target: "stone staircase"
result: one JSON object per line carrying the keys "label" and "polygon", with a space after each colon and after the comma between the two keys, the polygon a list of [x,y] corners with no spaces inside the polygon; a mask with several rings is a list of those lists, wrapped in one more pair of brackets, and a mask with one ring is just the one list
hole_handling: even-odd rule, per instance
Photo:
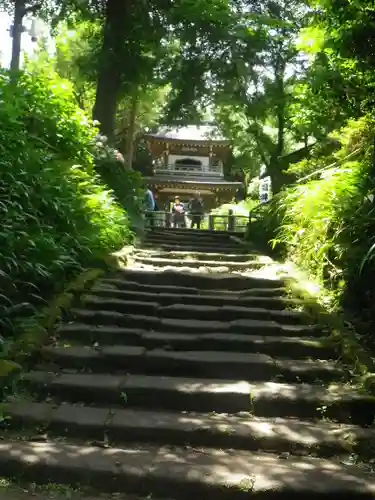
{"label": "stone staircase", "polygon": [[375,478],[365,467],[347,465],[352,453],[374,441],[374,429],[356,425],[358,418],[374,411],[374,400],[355,391],[343,379],[343,371],[324,332],[299,310],[300,302],[287,296],[284,280],[261,277],[271,264],[270,259],[247,250],[228,234],[158,229],[149,233],[142,247],[133,256],[132,269],[109,273],[58,328],[55,344],[42,348],[40,363],[24,376],[25,385],[33,396],[11,402],[8,408],[10,429],[0,442],[0,468],[2,475],[40,482],[57,482],[90,486],[104,492],[125,492],[185,500],[196,494],[198,498],[323,499],[346,494],[352,499],[375,498]]}

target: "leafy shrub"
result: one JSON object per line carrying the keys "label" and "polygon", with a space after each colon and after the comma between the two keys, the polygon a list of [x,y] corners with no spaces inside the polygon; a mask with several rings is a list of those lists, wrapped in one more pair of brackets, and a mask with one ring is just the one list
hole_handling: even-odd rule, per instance
{"label": "leafy shrub", "polygon": [[60,289],[70,276],[95,263],[110,251],[118,248],[131,238],[126,212],[114,201],[111,191],[102,183],[95,170],[94,162],[95,152],[94,144],[97,131],[83,112],[75,104],[69,83],[55,76],[21,74],[17,83],[9,81],[7,73],[3,72],[0,76],[0,215],[1,219],[0,240],[0,322],[3,334],[8,335],[14,333],[15,319],[28,315],[48,296]]}
{"label": "leafy shrub", "polygon": [[279,207],[283,212],[282,224],[274,243],[282,242],[287,245],[289,253],[298,263],[308,269],[313,276],[333,288],[342,275],[342,259],[348,244],[353,243],[348,241],[351,237],[353,230],[348,224],[355,213],[356,208],[360,206],[361,193],[359,192],[361,171],[361,162],[350,162],[339,168],[326,171],[323,179],[312,181],[285,191],[284,195],[280,201]]}
{"label": "leafy shrub", "polygon": [[286,249],[287,255],[329,290],[336,299],[338,306],[349,306],[354,311],[375,321],[375,309],[374,305],[375,291],[374,279],[375,273],[375,223],[373,147],[373,121],[367,117],[363,119],[349,122],[346,127],[334,134],[336,138],[340,138],[342,146],[334,155],[337,164],[322,172],[318,179],[295,185],[281,192],[272,202],[257,224],[266,232],[273,246]]}
{"label": "leafy shrub", "polygon": [[270,242],[275,240],[278,233],[281,222],[283,218],[283,206],[279,203],[284,193],[279,193],[268,201],[267,203],[259,204],[251,211],[251,223],[248,228],[246,238],[257,244],[260,249],[263,249],[263,251],[272,250],[276,257],[283,258],[286,254],[285,244],[279,240],[277,241],[277,245],[270,246]]}
{"label": "leafy shrub", "polygon": [[143,182],[141,173],[127,169],[116,158],[116,150],[107,145],[107,137],[99,135],[95,139],[94,145],[95,155],[95,165],[98,173],[104,182],[110,186],[118,203],[125,209],[131,221],[135,224],[140,215],[142,210],[141,201],[143,198]]}
{"label": "leafy shrub", "polygon": [[[228,224],[228,216],[230,211],[232,211],[234,218],[234,230],[240,232],[245,232],[248,225],[249,217],[249,213],[253,207],[257,205],[257,202],[249,198],[248,199],[238,202],[225,203],[216,208],[211,210],[210,213],[215,216],[213,221],[214,229],[221,231],[227,230]],[[204,217],[201,228],[205,229],[209,228],[209,217]]]}

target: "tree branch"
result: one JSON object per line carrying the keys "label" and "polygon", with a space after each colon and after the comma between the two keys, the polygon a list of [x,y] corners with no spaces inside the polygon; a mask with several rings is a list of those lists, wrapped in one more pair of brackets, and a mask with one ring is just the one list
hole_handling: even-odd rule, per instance
{"label": "tree branch", "polygon": [[40,9],[41,11],[42,5],[43,4],[39,3],[28,7],[26,7],[24,9],[24,15],[30,14],[30,13],[35,15]]}

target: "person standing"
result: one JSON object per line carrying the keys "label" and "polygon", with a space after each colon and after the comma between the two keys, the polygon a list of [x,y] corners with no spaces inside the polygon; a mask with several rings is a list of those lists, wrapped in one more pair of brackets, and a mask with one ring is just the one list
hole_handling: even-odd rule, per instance
{"label": "person standing", "polygon": [[163,215],[159,213],[158,198],[158,194],[156,191],[154,194],[154,225],[158,226],[162,226],[163,225],[162,222],[163,222],[161,218],[162,216]]}
{"label": "person standing", "polygon": [[191,215],[191,226],[189,226],[193,229],[195,225],[197,229],[200,229],[201,224],[204,213],[204,210],[203,201],[200,196],[200,194],[198,191],[190,201],[189,204],[189,211]]}
{"label": "person standing", "polygon": [[172,206],[172,217],[173,227],[176,228],[181,227],[185,227],[185,210],[184,205],[180,200],[178,196],[176,196],[174,202]]}
{"label": "person standing", "polygon": [[145,198],[144,202],[145,206],[145,214],[147,223],[150,228],[154,228],[154,219],[155,201],[154,196],[149,186],[147,186],[145,190]]}
{"label": "person standing", "polygon": [[155,192],[154,197],[154,210],[155,212],[159,211],[158,202],[158,196],[157,192]]}

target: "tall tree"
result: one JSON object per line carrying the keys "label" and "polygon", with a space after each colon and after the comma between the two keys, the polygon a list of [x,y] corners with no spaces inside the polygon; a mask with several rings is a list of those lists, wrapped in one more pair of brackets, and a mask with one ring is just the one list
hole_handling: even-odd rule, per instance
{"label": "tall tree", "polygon": [[232,123],[236,116],[241,118],[242,127],[248,136],[253,156],[257,155],[271,177],[274,193],[280,189],[284,181],[279,160],[287,150],[288,144],[292,139],[290,131],[290,108],[293,86],[305,69],[305,62],[296,48],[296,40],[304,21],[306,10],[300,1],[287,2],[283,0],[270,0],[260,3],[247,3],[241,19],[241,25],[247,28],[241,39],[241,43],[234,44],[231,48],[229,63],[219,77],[215,95],[219,121],[229,123],[225,113],[230,113]]}
{"label": "tall tree", "polygon": [[375,104],[375,79],[374,75],[375,65],[375,35],[374,31],[375,13],[375,6],[373,1],[369,0],[354,1],[348,0],[315,0],[314,4],[316,8],[315,25],[321,28],[324,35],[324,51],[335,65],[345,80],[345,89],[346,99],[354,109],[360,107],[363,112],[372,112]]}
{"label": "tall tree", "polygon": [[133,17],[137,3],[133,0],[106,0],[105,21],[103,31],[102,48],[100,58],[96,89],[96,97],[93,112],[93,117],[100,122],[101,132],[108,137],[109,141],[113,143],[115,136],[115,121],[117,106],[120,94],[122,77],[126,60],[126,56],[130,56],[130,48],[132,44],[131,34],[133,30],[132,24],[136,21]]}
{"label": "tall tree", "polygon": [[[164,76],[165,81],[173,81],[173,88],[184,95],[183,103],[179,103],[178,110],[182,111],[184,103],[195,100],[197,96],[197,81],[201,82],[201,76],[207,73],[207,54],[212,54],[227,36],[231,11],[227,0],[201,0],[194,2],[187,0],[146,0],[142,3],[131,0],[107,0],[104,31],[97,85],[96,100],[94,110],[94,117],[101,122],[101,131],[114,141],[114,117],[122,86],[147,85],[157,77]],[[175,54],[167,49],[174,47]],[[178,65],[183,59],[186,64]]]}
{"label": "tall tree", "polygon": [[24,31],[23,21],[28,14],[35,14],[42,10],[43,6],[43,2],[30,2],[26,0],[15,0],[12,2],[6,0],[2,5],[12,16],[12,25],[11,29],[12,43],[12,51],[11,56],[10,69],[14,72],[20,70],[21,42],[22,34]]}

